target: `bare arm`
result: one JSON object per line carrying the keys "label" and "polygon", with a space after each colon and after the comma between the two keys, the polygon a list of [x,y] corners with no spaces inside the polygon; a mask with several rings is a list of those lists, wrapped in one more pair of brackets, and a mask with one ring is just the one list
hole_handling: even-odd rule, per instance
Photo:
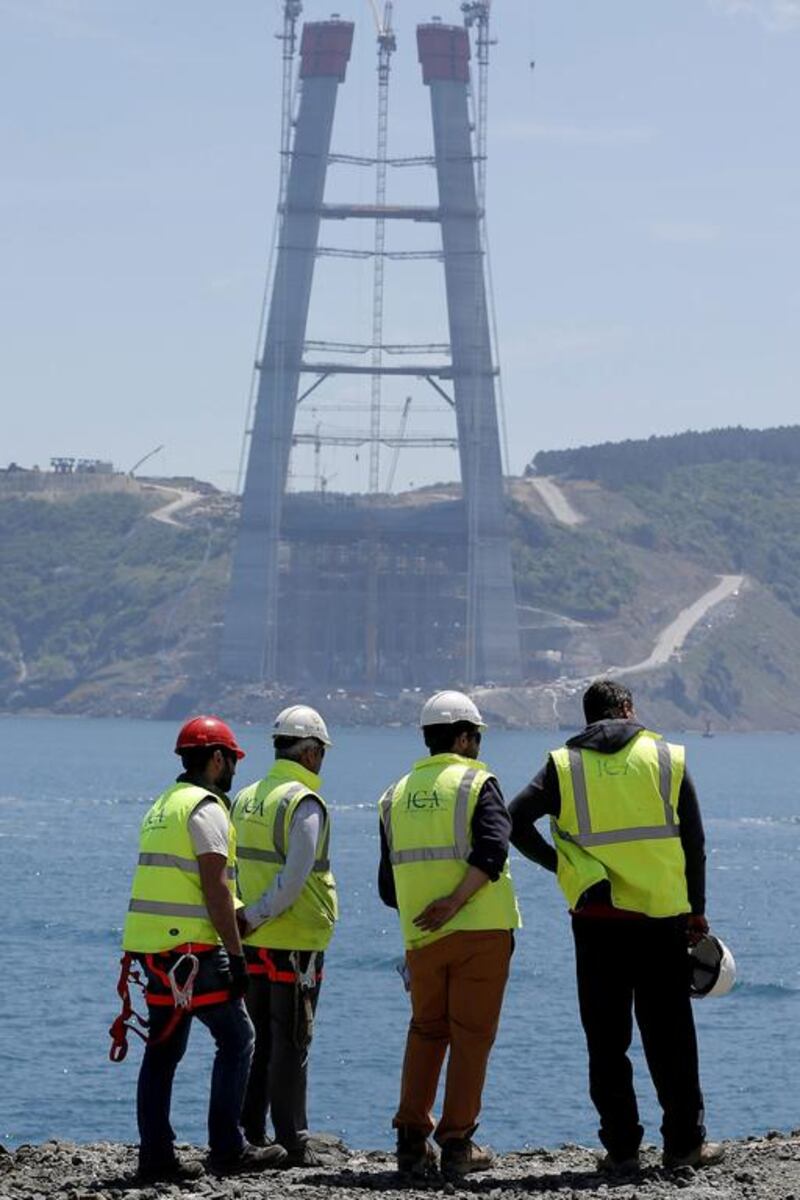
{"label": "bare arm", "polygon": [[227,858],[223,855],[210,853],[198,854],[201,887],[211,922],[219,935],[223,945],[230,955],[243,956],[243,950],[235,916],[234,900],[228,882]]}
{"label": "bare arm", "polygon": [[432,901],[414,920],[414,925],[426,932],[436,932],[455,916],[471,897],[490,881],[489,875],[477,867],[470,865],[458,887],[448,896]]}

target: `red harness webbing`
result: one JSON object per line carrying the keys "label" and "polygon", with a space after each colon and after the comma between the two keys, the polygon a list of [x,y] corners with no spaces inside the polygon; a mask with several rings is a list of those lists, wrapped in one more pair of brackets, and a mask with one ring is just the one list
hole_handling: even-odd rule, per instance
{"label": "red harness webbing", "polygon": [[[247,969],[249,975],[266,975],[270,982],[276,982],[292,984],[296,984],[298,978],[295,969],[281,970],[275,963],[269,950],[265,948],[257,948],[258,961],[248,960]],[[319,970],[315,974],[316,982],[320,982],[323,977],[323,971]]]}
{"label": "red harness webbing", "polygon": [[[185,1013],[189,1013],[195,1008],[226,1001],[230,998],[228,990],[206,993],[192,998],[189,1008],[176,1007],[172,994],[159,994],[148,991],[140,970],[133,967],[133,956],[127,951],[120,960],[121,968],[116,990],[122,1002],[122,1009],[108,1031],[112,1040],[109,1057],[112,1062],[123,1062],[128,1052],[128,1032],[133,1033],[150,1046],[155,1046],[167,1040],[175,1030]],[[169,1006],[175,1009],[156,1038],[148,1035],[149,1021],[134,1010],[130,995],[130,981],[140,988],[149,1006]],[[170,982],[167,973],[157,966],[152,955],[146,955],[147,968],[169,988]]]}
{"label": "red harness webbing", "polygon": [[249,975],[266,975],[271,982],[281,982],[293,984],[296,982],[296,974],[294,970],[282,971],[275,964],[267,948],[257,948],[258,962],[248,960],[247,969]]}

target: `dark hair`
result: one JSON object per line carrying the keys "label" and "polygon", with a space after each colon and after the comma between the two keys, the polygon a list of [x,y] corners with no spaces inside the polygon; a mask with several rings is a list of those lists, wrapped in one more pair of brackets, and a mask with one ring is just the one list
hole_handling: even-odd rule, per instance
{"label": "dark hair", "polygon": [[624,716],[624,706],[632,706],[632,694],[629,688],[622,684],[610,679],[600,679],[593,682],[583,695],[583,706],[586,723],[591,724],[599,720],[620,718]]}
{"label": "dark hair", "polygon": [[287,757],[291,757],[292,750],[301,742],[308,739],[284,735],[275,736],[273,740],[276,759]]}
{"label": "dark hair", "polygon": [[218,745],[187,748],[181,751],[180,755],[183,766],[186,773],[194,775],[202,774],[215,751],[219,750],[232,758],[236,756],[226,747]]}
{"label": "dark hair", "polygon": [[460,733],[478,733],[478,726],[471,722],[463,720],[452,724],[442,724],[430,725],[423,727],[423,736],[425,744],[432,755],[451,752]]}

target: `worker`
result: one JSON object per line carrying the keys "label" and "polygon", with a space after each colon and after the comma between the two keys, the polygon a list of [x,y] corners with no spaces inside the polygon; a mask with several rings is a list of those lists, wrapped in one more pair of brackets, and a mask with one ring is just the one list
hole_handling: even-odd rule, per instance
{"label": "worker", "polygon": [[179,1181],[198,1177],[200,1164],[183,1163],[176,1157],[170,1111],[174,1073],[186,1050],[191,1022],[195,1016],[208,1028],[216,1044],[208,1117],[209,1165],[216,1174],[231,1174],[279,1166],[286,1156],[279,1148],[257,1149],[247,1144],[238,1121],[253,1049],[253,1028],[242,1000],[248,982],[235,913],[234,886],[235,839],[229,819],[227,795],[239,760],[245,756],[228,724],[214,716],[197,716],[186,722],[178,734],[175,751],[181,758],[184,772],[153,804],[142,821],[138,861],[123,936],[123,948],[139,958],[146,975],[149,1033],[138,1080],[137,1111],[140,1140],[138,1173],[141,1182]]}
{"label": "worker", "polygon": [[[544,767],[511,804],[512,842],[525,856],[556,873],[572,916],[580,1013],[588,1047],[590,1094],[600,1116],[599,1137],[607,1153],[598,1163],[603,1171],[623,1173],[637,1169],[642,1132],[628,1054],[634,1012],[663,1116],[663,1163],[667,1168],[704,1166],[720,1161],[723,1148],[706,1142],[696,1036],[690,1000],[688,946],[706,933],[704,831],[694,786],[685,767],[684,746],[669,744],[637,721],[630,689],[615,680],[594,681],[582,697],[586,728],[550,754]],[[535,829],[535,821],[550,816],[554,847]]]}
{"label": "worker", "polygon": [[449,1050],[443,1109],[434,1136],[441,1149],[441,1173],[455,1178],[493,1166],[493,1155],[472,1141],[478,1122],[487,1063],[497,1030],[513,946],[513,932],[521,922],[507,862],[510,822],[496,778],[477,758],[485,725],[475,704],[461,692],[443,691],[428,699],[421,712],[421,729],[429,756],[417,762],[409,773],[385,792],[380,802],[379,894],[386,905],[399,909],[412,1011],[403,1064],[400,1102],[393,1123],[397,1133],[397,1163],[400,1173],[422,1176],[435,1172],[438,1157],[428,1138],[435,1128],[431,1115],[444,1058]]}
{"label": "worker", "polygon": [[309,1138],[307,1114],[307,1078],[309,1051],[322,978],[324,957],[338,914],[335,882],[330,867],[330,818],[320,792],[322,763],[331,742],[324,720],[316,710],[297,704],[279,713],[272,730],[275,760],[266,777],[237,793],[231,814],[238,841],[238,885],[244,907],[240,914],[250,983],[246,1004],[255,1028],[255,1050],[241,1118],[250,1143],[267,1145],[267,1116],[271,1117],[276,1143],[287,1152],[286,1166],[309,1167],[321,1164]]}

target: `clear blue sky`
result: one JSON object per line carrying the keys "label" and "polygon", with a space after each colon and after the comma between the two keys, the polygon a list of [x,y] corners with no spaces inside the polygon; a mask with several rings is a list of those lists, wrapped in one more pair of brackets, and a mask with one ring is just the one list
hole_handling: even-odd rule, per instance
{"label": "clear blue sky", "polygon": [[[737,423],[761,427],[797,421],[800,384],[800,0],[496,0],[491,128],[490,229],[512,470],[517,471],[539,449]],[[0,390],[4,414],[1,462],[46,463],[54,453],[110,458],[126,470],[147,449],[165,443],[152,470],[198,475],[230,488],[235,483],[276,196],[279,86],[279,0],[0,0]],[[415,58],[414,25],[435,13],[458,22],[458,0],[395,0],[399,45],[393,80],[392,153],[425,153],[431,144],[427,100]],[[374,30],[367,0],[306,0],[305,19],[324,19],[334,9],[357,22],[356,45],[334,135],[335,150],[369,154],[374,140]],[[440,275],[430,264],[389,267],[386,341],[444,341]],[[324,262],[308,337],[368,341],[371,287],[369,268]],[[397,484],[455,477],[456,459],[451,452],[421,451],[401,457]],[[337,382],[303,420],[347,430],[365,423],[356,413],[325,414],[324,405],[363,403],[366,393]],[[366,453],[329,449],[322,465],[334,488],[365,485]],[[415,383],[410,432],[450,433],[448,418]],[[365,172],[332,168],[330,196],[368,200],[373,184]],[[431,171],[392,171],[392,199],[432,197]],[[309,453],[297,456],[295,486],[311,486]],[[386,423],[394,429],[402,396],[388,388]],[[367,239],[370,231],[328,230],[324,236]]]}

